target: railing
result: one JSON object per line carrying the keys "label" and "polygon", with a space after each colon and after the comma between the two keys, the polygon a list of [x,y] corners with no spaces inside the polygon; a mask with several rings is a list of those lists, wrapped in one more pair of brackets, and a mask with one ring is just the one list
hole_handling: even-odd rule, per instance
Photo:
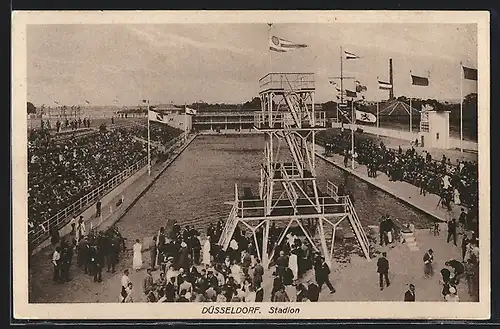
{"label": "railing", "polygon": [[28,237],[30,244],[36,245],[46,239],[51,229],[55,227],[59,229],[66,224],[70,216],[75,215],[80,212],[85,208],[94,203],[108,191],[113,189],[146,165],[148,161],[147,157],[140,160],[106,182],[79,199],[69,206],[59,212],[50,218],[38,224],[38,228],[29,231]]}
{"label": "railing", "polygon": [[[315,215],[321,215],[325,216],[333,214],[345,214],[349,213],[349,196],[340,196],[336,199],[329,197],[319,197],[319,209],[316,208],[316,204],[296,204],[295,207],[300,215],[310,216]],[[236,207],[237,217],[241,218],[264,217],[270,217],[265,215],[265,206],[261,200],[257,199],[246,199],[244,200],[239,200]],[[276,204],[278,200],[274,198],[270,204],[273,204],[272,211],[287,210],[293,210],[294,206],[290,205],[280,205]],[[300,210],[308,210],[302,212]],[[261,205],[255,205],[257,204],[263,204]]]}
{"label": "railing", "polygon": [[[270,115],[268,111],[255,111],[254,114],[254,126],[258,128],[285,128],[291,124],[295,123],[291,113],[287,111],[271,111]],[[315,118],[314,123],[316,127],[324,128],[326,124],[326,115],[324,111],[314,111]],[[312,127],[312,123],[307,117],[301,118],[302,128]]]}
{"label": "railing", "polygon": [[337,198],[338,196],[338,186],[337,186],[330,181],[327,181],[326,189],[329,196],[332,197]]}
{"label": "railing", "polygon": [[218,245],[222,247],[223,250],[226,250],[232,238],[232,236],[237,225],[237,221],[236,217],[237,213],[237,207],[233,205],[233,206],[227,220],[225,225],[218,242]]}
{"label": "railing", "polygon": [[263,77],[259,81],[261,91],[272,89],[293,90],[308,89],[310,90],[315,88],[314,77],[314,73],[269,73]]}
{"label": "railing", "polygon": [[347,212],[351,214],[351,225],[353,230],[356,235],[364,254],[367,259],[370,259],[369,250],[370,243],[366,234],[360,222],[352,202],[348,196],[347,199]]}

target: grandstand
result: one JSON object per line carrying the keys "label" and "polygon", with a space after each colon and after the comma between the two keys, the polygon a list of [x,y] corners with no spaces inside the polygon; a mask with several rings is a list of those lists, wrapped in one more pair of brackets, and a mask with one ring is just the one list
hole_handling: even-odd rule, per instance
{"label": "grandstand", "polygon": [[[59,228],[66,224],[70,217],[80,213],[114,188],[119,183],[146,165],[147,152],[145,143],[141,138],[147,138],[147,124],[142,125],[138,121],[124,124],[111,125],[113,129],[81,129],[59,133],[52,132],[45,129],[30,130],[28,134],[28,210],[29,240],[32,245],[38,243],[48,236],[49,231],[55,226]],[[151,124],[151,141],[161,145],[165,145],[181,134],[183,130],[160,124]],[[161,156],[161,152],[152,149],[152,157]],[[100,193],[93,193],[96,189]],[[110,180],[116,183],[109,184]],[[119,176],[120,180],[114,179]]]}

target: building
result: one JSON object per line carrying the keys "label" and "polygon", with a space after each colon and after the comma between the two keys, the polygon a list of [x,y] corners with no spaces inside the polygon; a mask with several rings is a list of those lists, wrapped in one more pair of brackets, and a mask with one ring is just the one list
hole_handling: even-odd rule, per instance
{"label": "building", "polygon": [[240,129],[238,130],[252,129],[254,121],[254,112],[259,110],[253,109],[249,109],[247,110],[227,110],[225,111],[221,110],[212,112],[198,111],[196,115],[192,117],[193,121],[192,123],[194,129],[199,131],[206,130],[231,130]]}

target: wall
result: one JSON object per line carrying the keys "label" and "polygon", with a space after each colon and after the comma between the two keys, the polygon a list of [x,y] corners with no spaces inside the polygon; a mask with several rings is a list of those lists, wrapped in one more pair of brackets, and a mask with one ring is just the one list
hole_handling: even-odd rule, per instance
{"label": "wall", "polygon": [[[378,134],[382,136],[390,137],[410,141],[414,141],[418,138],[419,134],[418,132],[411,132],[385,128],[379,128],[371,126],[359,125],[355,125],[364,131],[364,132],[376,135]],[[466,150],[478,151],[478,143],[471,141],[462,141],[463,147]],[[460,139],[454,138],[449,138],[449,149],[455,149],[460,148]],[[338,123],[332,123],[332,128],[340,128],[342,124]],[[344,124],[344,128],[350,128],[350,124]]]}
{"label": "wall", "polygon": [[192,129],[192,116],[183,114],[171,113],[165,113],[164,116],[166,119],[167,124],[175,128],[182,129],[180,130],[185,130],[187,125],[187,127],[188,131]]}

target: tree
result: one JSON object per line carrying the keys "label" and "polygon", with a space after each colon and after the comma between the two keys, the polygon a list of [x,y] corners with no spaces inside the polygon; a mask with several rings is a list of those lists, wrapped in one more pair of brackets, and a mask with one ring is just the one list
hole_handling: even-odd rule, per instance
{"label": "tree", "polygon": [[463,100],[463,108],[464,112],[476,114],[477,112],[477,95],[476,93],[472,93],[467,95],[466,95]]}
{"label": "tree", "polygon": [[259,97],[255,97],[250,101],[248,101],[243,104],[242,108],[245,109],[259,109],[261,104],[260,98]]}
{"label": "tree", "polygon": [[28,114],[32,114],[36,113],[36,108],[33,103],[29,102],[27,102],[27,112]]}

